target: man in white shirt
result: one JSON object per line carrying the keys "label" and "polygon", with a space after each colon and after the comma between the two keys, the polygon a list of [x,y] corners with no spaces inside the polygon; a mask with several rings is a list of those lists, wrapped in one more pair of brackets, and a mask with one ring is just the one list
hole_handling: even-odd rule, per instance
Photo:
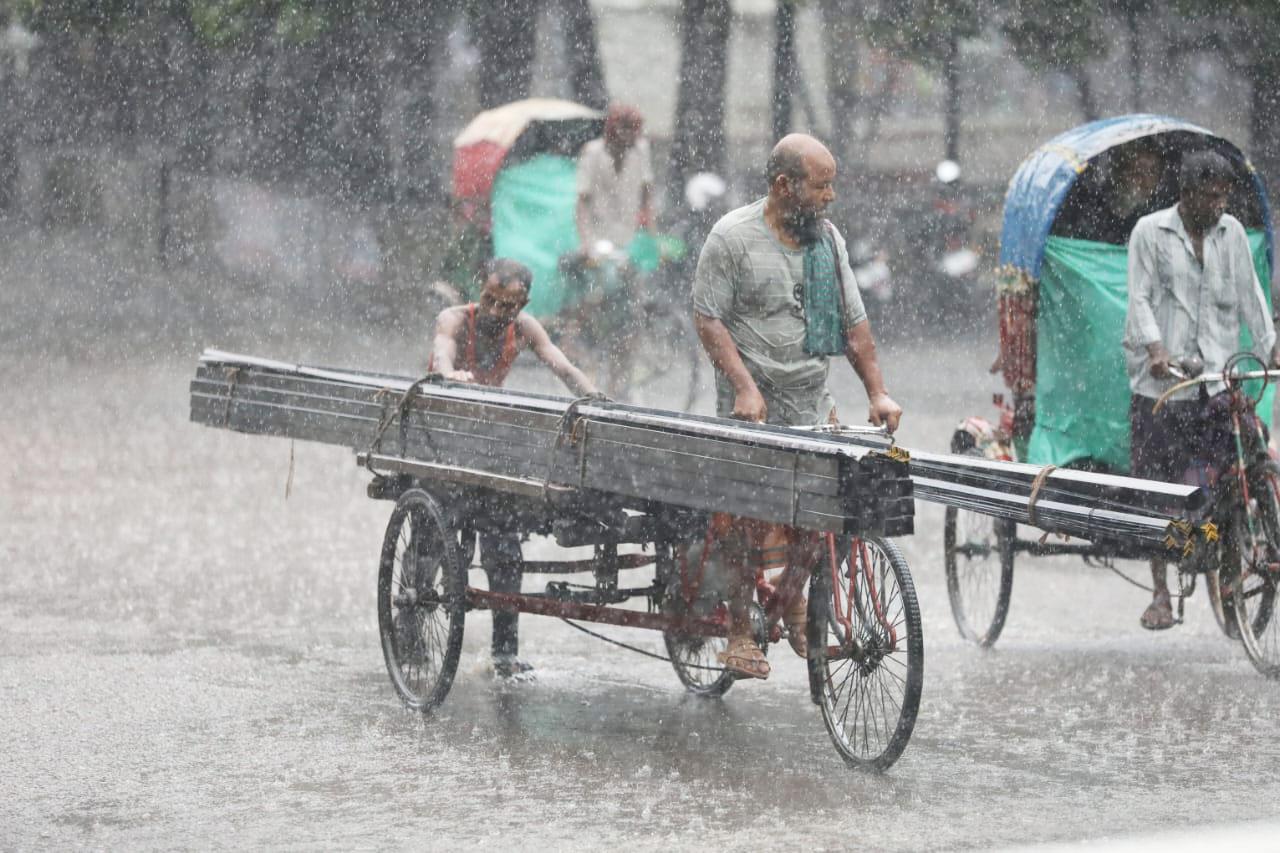
{"label": "man in white shirt", "polygon": [[578,161],[576,222],[582,251],[589,256],[601,241],[608,241],[615,249],[626,249],[638,230],[651,228],[652,222],[653,175],[648,141],[643,136],[643,117],[632,107],[616,104],[608,110],[602,138],[590,141],[581,150]]}
{"label": "man in white shirt", "polygon": [[[1182,481],[1199,440],[1203,406],[1196,388],[1187,388],[1172,397],[1158,413],[1153,404],[1176,380],[1170,368],[1184,359],[1200,359],[1205,372],[1221,372],[1238,347],[1242,321],[1252,336],[1254,353],[1273,364],[1280,360],[1273,323],[1257,276],[1245,230],[1225,209],[1235,176],[1230,163],[1218,153],[1203,151],[1185,154],[1180,171],[1179,204],[1139,219],[1129,240],[1128,303],[1124,341],[1132,398],[1130,410],[1132,474],[1139,477],[1172,482]],[[1174,625],[1165,561],[1152,559],[1153,601],[1140,618],[1143,627],[1157,631]],[[1206,387],[1210,394],[1222,390],[1222,382]]]}

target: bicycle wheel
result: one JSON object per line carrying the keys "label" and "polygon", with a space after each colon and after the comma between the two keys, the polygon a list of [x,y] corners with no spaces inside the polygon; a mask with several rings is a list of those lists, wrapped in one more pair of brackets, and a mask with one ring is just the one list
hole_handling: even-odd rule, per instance
{"label": "bicycle wheel", "polygon": [[700,696],[715,697],[724,695],[735,682],[733,674],[725,670],[718,657],[727,647],[727,639],[723,637],[711,637],[664,630],[663,637],[668,655],[679,680],[691,692]]}
{"label": "bicycle wheel", "polygon": [[1015,552],[1012,546],[1017,527],[1013,522],[947,506],[944,519],[944,560],[949,600],[954,620],[962,636],[982,647],[989,647],[996,642],[1004,626],[1010,603]]}
{"label": "bicycle wheel", "polygon": [[887,540],[841,537],[832,546],[831,558],[813,574],[810,584],[808,622],[810,687],[836,749],[850,766],[883,771],[893,764],[905,748],[917,718],[923,678],[923,636],[920,612],[907,564],[894,544]]}
{"label": "bicycle wheel", "polygon": [[690,317],[662,298],[645,302],[636,312],[642,330],[635,331],[629,345],[622,350],[621,356],[624,363],[618,365],[615,383],[620,399],[638,406],[685,411],[691,410],[697,399],[703,355]]}
{"label": "bicycle wheel", "polygon": [[1241,639],[1236,619],[1234,600],[1230,593],[1224,596],[1222,591],[1224,574],[1222,569],[1216,568],[1205,571],[1204,578],[1207,597],[1211,611],[1219,627],[1228,638],[1235,640]]}
{"label": "bicycle wheel", "polygon": [[1258,670],[1268,678],[1280,678],[1280,619],[1273,619],[1280,569],[1280,469],[1272,462],[1267,462],[1250,473],[1247,501],[1238,514],[1231,533],[1239,548],[1239,572],[1230,583],[1238,631],[1248,657]]}
{"label": "bicycle wheel", "polygon": [[460,563],[456,538],[435,499],[419,488],[405,492],[398,500],[389,521],[383,543],[378,580],[378,611],[381,642],[388,671],[395,689],[408,707],[426,713],[441,704],[452,685],[461,651],[464,625],[466,574]]}

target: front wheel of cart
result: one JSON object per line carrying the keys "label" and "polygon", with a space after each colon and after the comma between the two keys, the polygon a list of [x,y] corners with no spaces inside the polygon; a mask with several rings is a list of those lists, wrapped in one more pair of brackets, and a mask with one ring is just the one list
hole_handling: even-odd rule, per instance
{"label": "front wheel of cart", "polygon": [[464,628],[466,575],[459,556],[457,539],[437,501],[421,488],[406,491],[396,503],[386,530],[381,554],[377,592],[381,642],[390,679],[407,707],[426,713],[442,703],[449,691],[459,662]]}
{"label": "front wheel of cart", "polygon": [[875,538],[834,537],[828,540],[828,557],[810,581],[808,624],[809,667],[811,690],[835,747],[850,766],[881,771],[891,766],[905,749],[917,716],[923,681],[923,633],[919,607],[906,561],[892,542]]}
{"label": "front wheel of cart", "polygon": [[1230,532],[1239,552],[1239,570],[1230,583],[1238,632],[1248,657],[1261,673],[1271,679],[1280,678],[1280,619],[1274,618],[1278,584],[1280,584],[1280,467],[1270,461],[1258,471],[1250,473],[1246,504],[1237,515]]}
{"label": "front wheel of cart", "polygon": [[994,644],[1002,632],[1009,609],[1014,568],[1016,523],[952,507],[946,507],[944,521],[944,560],[949,600],[954,620],[962,636],[984,648]]}

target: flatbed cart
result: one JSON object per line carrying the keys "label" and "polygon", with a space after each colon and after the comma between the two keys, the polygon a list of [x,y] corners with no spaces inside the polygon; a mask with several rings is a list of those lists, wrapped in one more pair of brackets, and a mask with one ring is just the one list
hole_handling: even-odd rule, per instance
{"label": "flatbed cart", "polygon": [[[359,461],[375,473],[368,494],[396,502],[384,537],[378,576],[378,612],[382,646],[392,684],[409,708],[427,712],[443,702],[455,677],[468,610],[503,610],[662,632],[667,654],[680,682],[695,695],[721,696],[734,684],[735,676],[721,667],[716,656],[726,646],[727,610],[716,584],[707,583],[708,515],[654,502],[638,510],[615,499],[539,481],[497,476],[454,466],[436,466],[380,454],[360,454]],[[781,615],[808,579],[808,688],[838,752],[850,765],[886,769],[900,756],[910,736],[919,704],[923,675],[923,637],[920,613],[908,567],[897,548],[887,539],[819,533],[824,558],[803,574],[789,570],[787,553],[759,565],[758,601],[752,604],[756,640],[764,650],[782,639]],[[552,580],[539,592],[499,593],[469,585],[477,533],[545,534],[564,547],[590,546],[595,554],[587,560],[524,560],[524,575],[593,574],[594,582],[587,586]],[[763,570],[780,566],[789,581],[774,587]],[[643,602],[643,610],[623,607],[629,602]],[[639,575],[646,579],[631,585],[625,579]]]}
{"label": "flatbed cart", "polygon": [[[885,770],[903,753],[917,717],[923,680],[923,635],[920,611],[908,566],[888,536],[911,532],[913,510],[907,454],[868,429],[801,431],[644,409],[590,399],[574,401],[448,383],[291,365],[209,351],[192,382],[192,420],[216,427],[352,446],[360,464],[374,474],[367,493],[394,502],[379,558],[377,601],[381,643],[392,685],[407,707],[428,713],[445,701],[456,673],[468,611],[500,610],[659,631],[678,680],[694,694],[721,697],[736,680],[717,658],[727,645],[728,612],[716,556],[721,533],[743,522],[787,534],[786,544],[762,540],[750,558],[757,577],[752,613],[755,638],[763,650],[784,638],[783,615],[807,589],[807,664],[809,692],[841,757],[852,767]],[[470,584],[478,535],[484,533],[548,536],[562,547],[592,547],[589,560],[523,560],[526,588],[534,575],[552,576],[540,590],[516,594],[495,592]],[[592,583],[578,585],[554,576],[591,572]]]}

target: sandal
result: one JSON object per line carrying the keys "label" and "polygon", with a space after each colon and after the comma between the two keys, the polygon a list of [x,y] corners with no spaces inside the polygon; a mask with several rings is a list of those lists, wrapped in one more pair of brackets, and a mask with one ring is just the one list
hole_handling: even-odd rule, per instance
{"label": "sandal", "polygon": [[743,677],[761,679],[767,679],[770,673],[770,666],[759,646],[748,636],[731,637],[727,649],[716,657],[727,671]]}
{"label": "sandal", "polygon": [[1174,621],[1169,592],[1157,593],[1150,604],[1140,618],[1140,623],[1143,628],[1150,630],[1163,630],[1173,627]]}
{"label": "sandal", "polygon": [[787,630],[787,640],[794,652],[802,658],[807,658],[807,599],[800,595],[783,615],[783,622]]}

